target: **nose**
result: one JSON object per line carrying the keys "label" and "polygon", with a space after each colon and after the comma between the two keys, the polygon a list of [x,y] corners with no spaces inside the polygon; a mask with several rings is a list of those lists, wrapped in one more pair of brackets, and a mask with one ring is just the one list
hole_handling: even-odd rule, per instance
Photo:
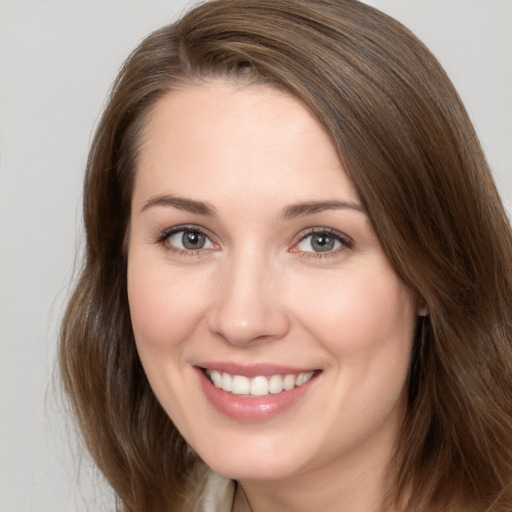
{"label": "nose", "polygon": [[257,341],[261,342],[275,340],[283,337],[289,331],[289,319],[282,300],[283,293],[282,282],[277,269],[272,270],[270,265],[258,262],[253,258],[242,258],[223,269],[218,275],[218,285],[211,310],[208,317],[208,325],[211,332],[236,346],[246,346]]}

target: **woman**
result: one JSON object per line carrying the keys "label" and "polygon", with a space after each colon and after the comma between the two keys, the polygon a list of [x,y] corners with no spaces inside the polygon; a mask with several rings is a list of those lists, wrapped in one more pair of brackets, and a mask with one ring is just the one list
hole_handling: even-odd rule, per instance
{"label": "woman", "polygon": [[194,510],[503,511],[512,509],[512,393],[510,228],[476,136],[461,101],[437,61],[414,36],[394,20],[355,0],[218,0],[196,7],[176,23],[151,34],[130,56],[117,79],[91,149],[84,189],[84,216],[87,238],[85,265],[64,319],[60,352],[62,377],[90,452],[119,497],[123,511]]}

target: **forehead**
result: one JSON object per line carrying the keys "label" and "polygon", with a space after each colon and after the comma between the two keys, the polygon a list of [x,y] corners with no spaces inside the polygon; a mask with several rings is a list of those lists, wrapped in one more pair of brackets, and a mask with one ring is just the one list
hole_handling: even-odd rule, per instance
{"label": "forehead", "polygon": [[278,192],[295,201],[321,199],[339,199],[357,201],[357,195],[344,170],[338,154],[330,138],[315,116],[295,97],[266,85],[240,85],[218,81],[172,91],[155,105],[143,130],[135,187],[134,201],[143,200],[142,196],[160,193],[185,194],[199,200],[210,200],[218,195],[219,201],[236,196],[249,202],[257,196],[277,199]]}

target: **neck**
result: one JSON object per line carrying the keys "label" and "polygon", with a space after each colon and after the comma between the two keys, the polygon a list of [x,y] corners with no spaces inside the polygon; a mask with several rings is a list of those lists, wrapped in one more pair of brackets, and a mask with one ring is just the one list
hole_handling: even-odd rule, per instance
{"label": "neck", "polygon": [[253,512],[252,508],[249,502],[245,492],[239,482],[237,482],[234,500],[233,503],[232,512]]}

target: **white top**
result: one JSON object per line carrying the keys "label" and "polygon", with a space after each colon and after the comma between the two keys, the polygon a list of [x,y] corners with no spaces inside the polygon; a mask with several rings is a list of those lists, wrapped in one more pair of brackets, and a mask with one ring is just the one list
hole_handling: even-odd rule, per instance
{"label": "white top", "polygon": [[209,471],[206,478],[206,483],[203,491],[193,512],[231,512],[236,488],[234,481],[218,475],[212,471]]}

